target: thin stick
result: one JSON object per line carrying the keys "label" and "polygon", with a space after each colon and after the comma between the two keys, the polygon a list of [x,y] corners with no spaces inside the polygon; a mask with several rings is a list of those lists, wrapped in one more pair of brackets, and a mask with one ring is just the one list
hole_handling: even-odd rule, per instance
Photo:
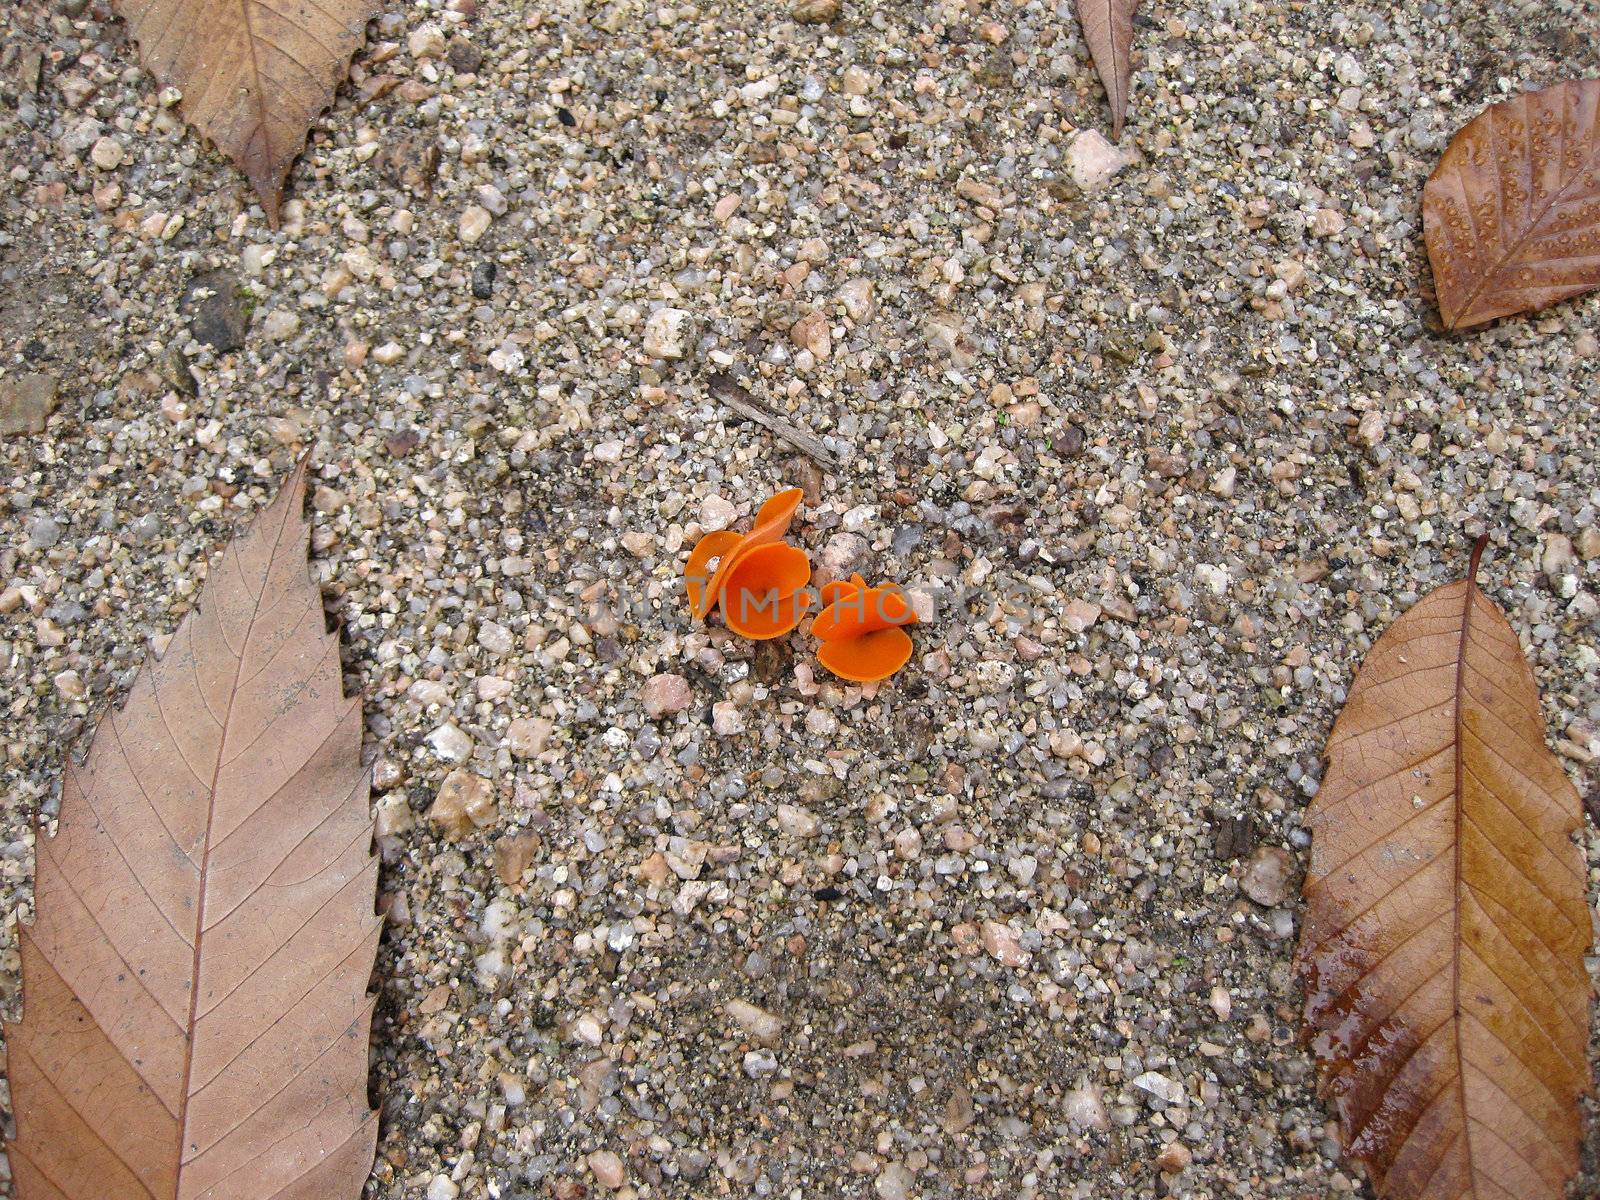
{"label": "thin stick", "polygon": [[824,445],[819,438],[789,421],[758,400],[749,390],[726,373],[715,373],[707,377],[706,384],[710,395],[740,415],[759,424],[827,469],[836,471],[840,465],[838,457]]}

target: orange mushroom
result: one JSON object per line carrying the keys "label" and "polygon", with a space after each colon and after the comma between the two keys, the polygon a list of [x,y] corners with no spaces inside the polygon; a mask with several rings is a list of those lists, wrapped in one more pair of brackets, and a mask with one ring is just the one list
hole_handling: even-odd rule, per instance
{"label": "orange mushroom", "polygon": [[817,658],[838,677],[858,682],[878,681],[898,671],[909,659],[914,645],[902,626],[916,622],[915,613],[898,585],[868,587],[858,573],[849,580],[826,584],[821,594],[825,607],[812,624],[812,631],[822,642]]}
{"label": "orange mushroom", "polygon": [[[719,606],[731,631],[755,640],[773,639],[794,629],[806,610],[805,588],[810,578],[810,563],[803,551],[782,541],[803,496],[801,489],[787,489],[768,500],[758,511],[754,527],[744,536],[728,530],[707,534],[694,548],[684,570],[692,615],[702,620]],[[718,560],[715,572],[706,577],[711,561]]]}

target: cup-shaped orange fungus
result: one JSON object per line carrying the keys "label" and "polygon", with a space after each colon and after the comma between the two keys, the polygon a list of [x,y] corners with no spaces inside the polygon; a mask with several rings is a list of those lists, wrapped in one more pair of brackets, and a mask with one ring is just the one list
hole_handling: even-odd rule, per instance
{"label": "cup-shaped orange fungus", "polygon": [[[801,489],[787,489],[768,500],[758,511],[753,529],[743,536],[729,530],[708,534],[696,545],[684,570],[692,615],[701,620],[719,605],[729,629],[755,641],[778,637],[794,628],[804,614],[806,597],[802,594],[810,578],[809,560],[801,550],[782,542],[803,495]],[[716,570],[708,576],[708,566],[717,559]]]}
{"label": "cup-shaped orange fungus", "polygon": [[706,534],[694,548],[685,567],[685,576],[688,598],[693,616],[702,620],[716,604],[716,596],[709,586],[713,575],[707,568],[713,560],[724,559],[743,541],[743,535],[730,531],[723,531]]}
{"label": "cup-shaped orange fungus", "polygon": [[720,593],[720,603],[724,621],[731,631],[753,640],[764,640],[780,636],[795,628],[804,614],[808,600],[804,590],[810,578],[810,563],[802,551],[784,542],[775,542],[759,546],[742,555],[729,573]]}
{"label": "cup-shaped orange fungus", "polygon": [[847,581],[834,582],[822,588],[822,600],[826,606],[813,622],[812,631],[823,643],[818,652],[819,661],[838,677],[858,682],[872,682],[891,676],[909,660],[914,645],[902,626],[916,622],[916,616],[905,594],[895,585],[868,587],[859,574]]}

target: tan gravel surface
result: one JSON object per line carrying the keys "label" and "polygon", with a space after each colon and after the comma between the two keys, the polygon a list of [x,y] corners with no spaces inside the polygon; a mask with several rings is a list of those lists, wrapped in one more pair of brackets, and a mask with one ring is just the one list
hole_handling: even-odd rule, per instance
{"label": "tan gravel surface", "polygon": [[[29,916],[33,818],[55,805],[63,757],[195,597],[209,558],[308,448],[316,460],[316,568],[345,634],[350,685],[365,693],[390,926],[380,955],[372,1089],[385,1114],[371,1197],[1333,1198],[1368,1193],[1315,1096],[1290,960],[1320,747],[1364,649],[1419,593],[1462,572],[1471,536],[1492,535],[1484,582],[1507,609],[1538,672],[1553,740],[1585,793],[1600,780],[1600,295],[1462,337],[1438,332],[1420,234],[1420,188],[1452,131],[1500,95],[1600,71],[1600,9],[1594,2],[1148,3],[1139,19],[1129,126],[1118,146],[1069,2],[414,2],[375,20],[352,79],[293,173],[283,227],[269,230],[243,179],[183,129],[101,0],[25,1],[0,8],[0,744],[0,1000],[17,1011],[16,922]],[[903,581],[925,612],[911,665],[877,689],[834,682],[803,635],[758,648],[687,620],[677,573],[689,546],[787,484],[809,490],[793,535],[821,571]],[[722,374],[837,460],[826,470],[713,394]]]}

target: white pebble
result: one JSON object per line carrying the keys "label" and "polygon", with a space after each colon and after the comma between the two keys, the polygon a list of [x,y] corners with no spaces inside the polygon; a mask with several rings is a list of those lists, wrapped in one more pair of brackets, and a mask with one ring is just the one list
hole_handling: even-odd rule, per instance
{"label": "white pebble", "polygon": [[505,655],[513,649],[514,639],[510,630],[494,621],[485,621],[478,627],[477,642],[484,649],[497,656]]}
{"label": "white pebble", "polygon": [[768,77],[743,85],[740,89],[741,100],[748,104],[756,104],[770,97],[780,87],[777,79]]}
{"label": "white pebble", "polygon": [[1148,1096],[1165,1104],[1174,1105],[1181,1103],[1184,1098],[1184,1092],[1181,1084],[1157,1072],[1151,1071],[1137,1076],[1132,1082],[1134,1087]]}
{"label": "white pebble", "polygon": [[759,1078],[766,1075],[774,1074],[778,1068],[777,1058],[770,1051],[760,1050],[753,1050],[745,1053],[742,1062],[745,1073],[752,1078]]}
{"label": "white pebble", "polygon": [[805,808],[787,803],[779,803],[776,812],[776,818],[780,831],[791,837],[810,838],[817,833],[819,826],[818,818]]}
{"label": "white pebble", "polygon": [[1095,129],[1081,131],[1069,145],[1067,151],[1067,165],[1074,182],[1084,193],[1092,193],[1102,188],[1130,162],[1129,155],[1114,145]]}
{"label": "white pebble", "polygon": [[114,170],[124,162],[125,153],[123,146],[115,139],[108,136],[97,139],[90,152],[90,157],[95,166],[103,170]]}
{"label": "white pebble", "polygon": [[721,530],[730,527],[736,518],[737,510],[734,504],[717,494],[708,495],[702,502],[700,521],[703,527],[709,530]]}
{"label": "white pebble", "polygon": [[463,211],[459,221],[458,236],[463,243],[471,245],[479,241],[487,231],[493,220],[493,215],[486,209],[478,205],[472,205]]}
{"label": "white pebble", "polygon": [[774,1045],[779,1040],[784,1023],[780,1017],[750,1002],[740,999],[734,999],[727,1002],[724,1009],[744,1033],[764,1045]]}
{"label": "white pebble", "polygon": [[864,278],[853,278],[842,284],[837,293],[837,298],[851,320],[857,323],[870,319],[875,310],[874,289],[871,281]]}
{"label": "white pebble", "polygon": [[914,1178],[908,1168],[899,1162],[890,1162],[883,1167],[875,1183],[875,1191],[882,1200],[910,1200]]}
{"label": "white pebble", "polygon": [[409,33],[408,47],[412,56],[417,59],[442,58],[447,50],[447,42],[441,27],[431,24],[426,24]]}
{"label": "white pebble", "polygon": [[1293,855],[1280,847],[1260,846],[1253,853],[1240,880],[1240,887],[1251,900],[1265,907],[1276,907],[1286,901],[1295,866]]}
{"label": "white pebble", "polygon": [[655,358],[680,359],[686,356],[691,332],[691,315],[683,309],[664,307],[653,312],[647,320],[644,335],[644,352]]}
{"label": "white pebble", "polygon": [[1219,984],[1213,986],[1210,993],[1209,1002],[1212,1009],[1219,1020],[1226,1021],[1230,1019],[1232,1011],[1232,1005],[1231,992],[1224,986]]}
{"label": "white pebble", "polygon": [[715,703],[712,707],[713,729],[720,736],[732,736],[743,732],[745,728],[745,721],[743,713],[734,702],[723,701]]}
{"label": "white pebble", "polygon": [[466,761],[472,754],[474,747],[474,741],[453,723],[446,723],[433,731],[428,737],[427,741],[439,758],[447,762],[457,763]]}
{"label": "white pebble", "polygon": [[1110,1128],[1110,1121],[1100,1088],[1085,1081],[1063,1098],[1063,1110],[1069,1121],[1079,1129],[1105,1131]]}
{"label": "white pebble", "polygon": [[279,308],[269,312],[263,322],[262,329],[263,335],[270,340],[281,341],[291,337],[300,330],[301,321],[299,315],[291,310]]}
{"label": "white pebble", "polygon": [[480,926],[484,934],[493,941],[504,941],[516,936],[520,926],[516,905],[507,900],[497,899],[487,904]]}

